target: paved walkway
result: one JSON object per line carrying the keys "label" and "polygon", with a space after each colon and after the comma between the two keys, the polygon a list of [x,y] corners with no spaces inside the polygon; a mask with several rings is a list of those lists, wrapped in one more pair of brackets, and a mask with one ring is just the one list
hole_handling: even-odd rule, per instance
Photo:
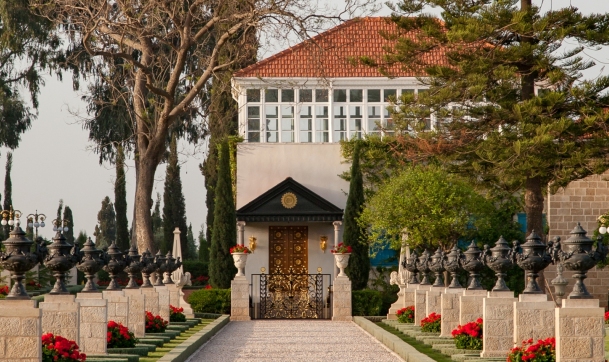
{"label": "paved walkway", "polygon": [[188,362],[215,362],[254,361],[337,362],[355,362],[359,361],[390,362],[404,361],[352,322],[341,322],[306,320],[257,320],[246,322],[231,322],[207,343],[191,356]]}

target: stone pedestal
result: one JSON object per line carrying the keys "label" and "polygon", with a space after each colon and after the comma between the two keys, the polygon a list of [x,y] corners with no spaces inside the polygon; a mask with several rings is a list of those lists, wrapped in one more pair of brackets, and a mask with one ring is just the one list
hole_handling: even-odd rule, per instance
{"label": "stone pedestal", "polygon": [[605,362],[604,345],[604,309],[599,307],[599,299],[562,299],[563,304],[561,308],[555,308],[555,315],[556,362]]}
{"label": "stone pedestal", "polygon": [[179,300],[179,306],[183,308],[184,310],[183,312],[187,319],[188,318],[193,318],[195,317],[194,312],[191,306],[184,298],[185,295],[182,289],[180,287],[179,291],[180,295]]}
{"label": "stone pedestal", "polygon": [[125,295],[129,298],[129,311],[128,326],[129,330],[134,333],[135,337],[145,337],[146,311],[146,295],[142,293],[142,289],[124,289],[123,291]]}
{"label": "stone pedestal", "polygon": [[154,315],[159,315],[159,297],[158,293],[155,288],[140,288],[141,292],[146,296],[146,310]]}
{"label": "stone pedestal", "polygon": [[80,309],[79,303],[75,301],[75,295],[56,295],[46,294],[44,302],[39,303],[39,307],[42,311],[42,334],[52,333],[74,341],[79,344],[79,331]]}
{"label": "stone pedestal", "polygon": [[438,287],[431,290],[427,291],[426,300],[426,307],[425,311],[427,317],[429,314],[434,313],[441,314],[441,298],[442,292],[444,289],[443,287],[441,292]]}
{"label": "stone pedestal", "polygon": [[129,326],[129,298],[125,296],[123,291],[122,290],[118,291],[102,291],[103,298],[107,300],[108,304],[107,321],[113,321],[117,323],[120,323],[125,326]]}
{"label": "stone pedestal", "polygon": [[397,320],[397,311],[403,308],[410,306],[414,306],[414,291],[417,290],[413,287],[407,287],[406,285],[402,285],[398,294],[398,300],[391,306],[387,315],[387,319],[392,320]]}
{"label": "stone pedestal", "polygon": [[460,306],[459,307],[460,315],[459,320],[459,324],[463,325],[469,322],[475,321],[479,318],[483,318],[483,300],[487,295],[487,291],[483,290],[465,290],[460,298],[459,302]]}
{"label": "stone pedestal", "polygon": [[36,302],[31,300],[0,300],[0,361],[5,362],[13,361],[16,362],[40,362],[42,358],[41,339],[42,334],[41,323],[42,311],[36,307]]}
{"label": "stone pedestal", "polygon": [[108,301],[102,297],[102,293],[77,293],[75,301],[79,303],[80,308],[79,319],[79,340],[78,344],[81,352],[90,355],[105,355],[107,352],[107,323],[108,319],[107,315]]}
{"label": "stone pedestal", "polygon": [[519,301],[515,303],[514,308],[514,344],[520,346],[522,342],[531,338],[535,341],[555,336],[555,303],[552,301],[548,301],[547,295],[543,294],[520,294]]}
{"label": "stone pedestal", "polygon": [[166,284],[167,289],[169,292],[169,304],[175,307],[179,307],[180,295],[180,291],[176,284]]}
{"label": "stone pedestal", "polygon": [[461,288],[446,288],[445,291],[441,296],[441,304],[440,313],[442,317],[441,320],[441,333],[440,337],[452,337],[451,332],[460,324],[460,305],[459,301],[462,294],[465,289]]}
{"label": "stone pedestal", "polygon": [[514,292],[509,291],[503,292],[489,292],[488,297],[483,299],[483,350],[481,354],[482,358],[499,357],[505,357],[513,347],[514,323],[514,305],[517,300],[514,296]]}
{"label": "stone pedestal", "polygon": [[249,300],[249,284],[245,276],[235,276],[231,283],[231,314],[230,321],[247,321],[251,319],[250,315]]}
{"label": "stone pedestal", "polygon": [[414,325],[419,327],[421,320],[427,316],[426,311],[427,289],[417,289],[414,294],[415,298],[415,302],[414,304],[415,308]]}
{"label": "stone pedestal", "polygon": [[158,294],[158,315],[162,317],[165,320],[169,321],[170,317],[170,310],[169,306],[170,302],[170,293],[166,286],[154,286],[154,288]]}
{"label": "stone pedestal", "polygon": [[332,321],[352,321],[352,284],[350,280],[347,276],[337,276],[334,281],[333,290],[333,300],[332,304],[333,312]]}

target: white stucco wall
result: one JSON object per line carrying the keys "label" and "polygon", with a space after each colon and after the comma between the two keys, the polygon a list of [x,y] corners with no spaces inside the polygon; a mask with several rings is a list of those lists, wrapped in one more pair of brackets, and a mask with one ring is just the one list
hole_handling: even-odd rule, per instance
{"label": "white stucco wall", "polygon": [[337,176],[350,168],[350,164],[344,163],[341,155],[340,144],[322,143],[305,144],[285,143],[240,143],[237,147],[237,210],[288,177],[292,177],[296,181],[340,208],[345,209],[349,183]]}

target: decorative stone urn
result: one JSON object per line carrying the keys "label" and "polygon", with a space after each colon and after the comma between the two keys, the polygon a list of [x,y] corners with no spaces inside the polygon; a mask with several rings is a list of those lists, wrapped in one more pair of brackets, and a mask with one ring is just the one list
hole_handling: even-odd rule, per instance
{"label": "decorative stone urn", "polygon": [[[572,292],[568,296],[569,299],[588,299],[593,298],[588,291],[584,283],[588,270],[595,266],[599,262],[606,258],[609,250],[603,243],[601,234],[597,237],[596,243],[591,239],[586,236],[586,232],[579,223],[571,232],[571,236],[561,244],[558,237],[550,249],[554,261],[559,260],[567,270],[575,272],[573,276],[575,280]],[[597,245],[593,251],[593,244]]]}
{"label": "decorative stone urn", "polygon": [[164,278],[163,283],[166,284],[174,284],[174,281],[172,279],[172,273],[179,268],[182,264],[179,257],[176,260],[173,256],[171,251],[169,251],[166,256],[166,269],[164,273]]}
{"label": "decorative stone urn", "polygon": [[527,238],[525,243],[519,246],[518,242],[514,242],[514,251],[516,262],[520,268],[524,270],[526,274],[527,284],[522,294],[542,294],[544,293],[537,283],[538,273],[544,269],[550,264],[552,260],[551,256],[547,253],[545,244],[541,242],[540,236],[533,230]]}
{"label": "decorative stone urn", "polygon": [[417,267],[418,257],[416,250],[413,250],[410,254],[409,258],[404,257],[402,262],[402,266],[408,271],[410,275],[409,277],[408,284],[419,284],[418,275],[418,271]]}
{"label": "decorative stone urn", "polygon": [[462,257],[461,251],[459,249],[456,244],[455,244],[449,253],[445,257],[444,266],[445,270],[451,274],[451,282],[448,288],[462,288],[458,278],[457,274],[460,269],[460,265],[459,262]]}
{"label": "decorative stone urn", "polygon": [[485,265],[495,272],[497,279],[495,286],[492,289],[492,291],[510,291],[505,282],[505,278],[508,272],[512,267],[514,263],[513,262],[512,250],[509,246],[508,242],[501,236],[499,240],[496,243],[494,247],[489,249],[488,245],[484,245],[483,260]]}
{"label": "decorative stone urn", "polygon": [[234,252],[230,255],[232,255],[234,262],[235,266],[238,270],[236,276],[245,276],[244,271],[245,266],[247,261],[248,253],[240,252]]}
{"label": "decorative stone urn", "polygon": [[53,274],[56,280],[54,287],[49,294],[69,294],[69,293],[65,285],[65,277],[67,272],[76,265],[77,262],[81,259],[81,255],[78,246],[67,243],[66,239],[60,231],[57,231],[52,243],[48,246],[49,254],[44,260],[44,264]]}
{"label": "decorative stone urn", "polygon": [[154,272],[156,277],[156,279],[153,285],[156,286],[163,286],[164,284],[162,281],[164,272],[167,270],[167,261],[166,257],[163,256],[159,250],[155,256],[155,257],[154,261],[157,266],[157,267]]}
{"label": "decorative stone urn", "polygon": [[89,293],[100,292],[94,280],[95,274],[100,270],[101,270],[106,263],[103,252],[104,251],[96,249],[95,245],[89,236],[81,251],[81,258],[76,267],[78,270],[84,273],[87,280],[82,292]]}
{"label": "decorative stone urn", "polygon": [[479,274],[484,267],[481,256],[482,252],[473,240],[464,253],[463,251],[463,256],[461,259],[461,264],[462,268],[469,272],[469,276],[470,280],[467,290],[481,290],[483,289],[480,283]]}
{"label": "decorative stone urn", "polygon": [[140,273],[144,265],[141,261],[142,256],[138,254],[138,250],[136,245],[132,244],[129,250],[128,254],[126,258],[126,266],[124,270],[128,273],[129,281],[125,289],[135,289],[139,288],[138,284],[136,283],[135,279],[138,273]]}
{"label": "decorative stone urn", "polygon": [[31,252],[31,246],[35,243],[25,237],[25,233],[18,224],[9,234],[9,238],[2,242],[6,251],[0,251],[0,266],[4,269],[10,271],[11,277],[13,281],[12,289],[6,297],[8,299],[30,299],[22,282],[25,277],[25,273],[44,260],[47,255],[47,250],[42,239],[38,240],[35,254]]}
{"label": "decorative stone urn", "polygon": [[444,261],[445,255],[440,246],[436,251],[431,257],[429,264],[429,269],[433,272],[435,276],[435,280],[432,287],[444,287],[444,281],[443,274],[445,270],[444,265]]}
{"label": "decorative stone urn", "polygon": [[122,272],[127,265],[127,261],[124,254],[118,248],[114,241],[113,241],[106,252],[108,263],[102,268],[110,274],[111,281],[106,289],[108,291],[121,290],[121,289],[116,280],[118,274]]}
{"label": "decorative stone urn", "polygon": [[147,248],[146,251],[142,253],[141,258],[142,269],[141,269],[143,281],[141,288],[152,288],[153,286],[150,281],[150,275],[157,270],[158,266],[155,262],[155,258]]}
{"label": "decorative stone urn", "polygon": [[420,281],[420,285],[430,285],[431,283],[429,282],[428,275],[430,271],[429,266],[430,258],[430,254],[428,249],[425,249],[424,251],[418,259],[417,268],[419,272],[420,272],[422,276],[422,280]]}

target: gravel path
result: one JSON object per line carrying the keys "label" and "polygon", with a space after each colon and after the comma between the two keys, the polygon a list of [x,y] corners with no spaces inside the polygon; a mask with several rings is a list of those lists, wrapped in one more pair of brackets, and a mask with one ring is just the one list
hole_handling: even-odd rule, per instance
{"label": "gravel path", "polygon": [[276,361],[315,362],[355,362],[359,361],[390,362],[404,361],[352,322],[343,322],[300,320],[279,320],[265,321],[258,320],[246,322],[231,322],[189,358],[188,362]]}

